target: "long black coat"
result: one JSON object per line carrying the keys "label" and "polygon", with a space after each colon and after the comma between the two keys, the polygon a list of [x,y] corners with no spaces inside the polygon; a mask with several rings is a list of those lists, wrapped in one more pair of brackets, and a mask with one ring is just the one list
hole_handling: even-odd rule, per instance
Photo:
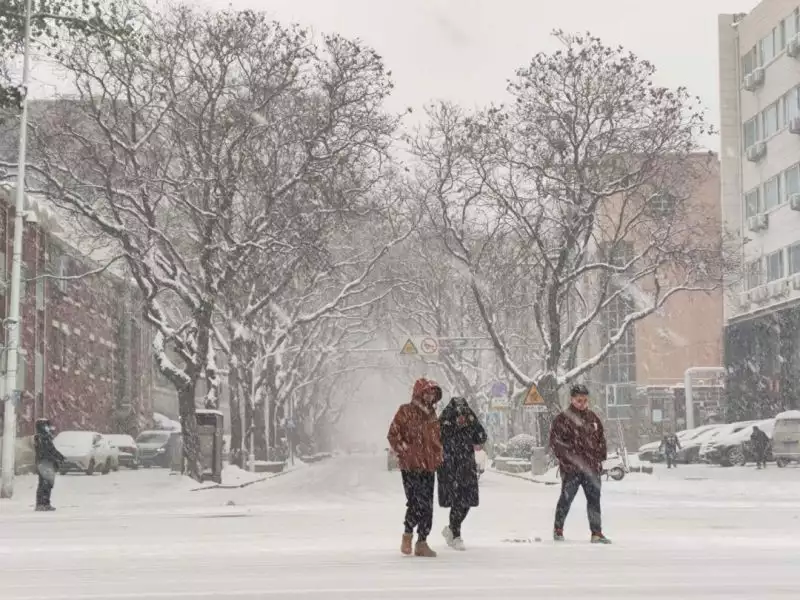
{"label": "long black coat", "polygon": [[463,398],[453,398],[440,416],[441,438],[444,451],[444,462],[437,472],[438,486],[438,498],[440,506],[445,507],[459,506],[464,507],[475,507],[479,505],[479,494],[478,477],[474,446],[486,444],[487,434],[475,414]]}

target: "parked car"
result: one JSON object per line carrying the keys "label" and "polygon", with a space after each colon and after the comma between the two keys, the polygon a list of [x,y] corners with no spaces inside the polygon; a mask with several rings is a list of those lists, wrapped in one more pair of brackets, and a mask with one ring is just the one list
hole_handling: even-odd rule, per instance
{"label": "parked car", "polygon": [[727,427],[727,425],[712,425],[708,428],[685,439],[681,440],[681,449],[678,450],[676,457],[676,462],[684,464],[688,464],[695,463],[700,461],[700,452],[704,443],[715,436],[721,429]]}
{"label": "parked car", "polygon": [[97,469],[103,474],[107,474],[112,470],[119,470],[119,455],[104,436],[96,432],[88,431],[65,431],[58,434],[54,440],[55,447],[64,455],[65,460],[60,469],[61,475],[70,472],[82,472],[92,476]]}
{"label": "parked car", "polygon": [[[750,439],[753,431],[753,427],[758,426],[771,439],[776,419],[768,419],[751,424],[736,432],[725,435],[721,435],[715,439],[711,458],[714,463],[727,467],[735,465],[743,466],[748,462],[754,462],[756,457],[751,445]],[[772,460],[769,452],[766,460]]]}
{"label": "parked car", "polygon": [[141,465],[146,468],[155,467],[170,468],[171,452],[174,444],[179,443],[180,439],[180,432],[162,430],[143,431],[136,437],[136,442],[139,452],[139,460]]}
{"label": "parked car", "polygon": [[791,462],[800,462],[800,411],[794,410],[785,412],[778,414],[775,418],[775,425],[772,437],[772,453],[776,461],[778,467],[784,467]]}
{"label": "parked car", "polygon": [[727,448],[728,441],[735,434],[758,423],[757,421],[744,421],[729,424],[716,429],[703,443],[699,452],[699,457],[702,462],[716,464],[721,464],[721,448]]}
{"label": "parked car", "polygon": [[139,459],[139,452],[138,447],[134,439],[130,435],[114,434],[105,435],[112,447],[117,449],[118,453],[118,460],[119,464],[130,469],[138,469],[140,464]]}
{"label": "parked car", "polygon": [[[664,461],[664,456],[661,448],[662,439],[642,445],[637,452],[639,460],[650,462],[660,462]],[[679,431],[676,434],[682,446],[686,442],[699,436],[704,433],[719,426],[716,425],[705,425],[692,429]]]}
{"label": "parked car", "polygon": [[397,454],[390,448],[387,448],[387,471],[399,470],[399,466]]}

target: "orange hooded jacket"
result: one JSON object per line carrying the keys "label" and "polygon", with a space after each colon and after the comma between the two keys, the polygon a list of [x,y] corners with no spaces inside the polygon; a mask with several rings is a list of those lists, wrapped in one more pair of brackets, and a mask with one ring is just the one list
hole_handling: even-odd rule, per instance
{"label": "orange hooded jacket", "polygon": [[[434,381],[419,379],[414,385],[411,402],[400,406],[391,424],[387,437],[392,450],[397,454],[400,470],[436,471],[443,461],[443,449],[441,441],[440,426],[434,405],[442,399],[442,390]],[[423,400],[423,396],[427,391],[432,391],[436,394],[433,403],[429,404]]]}

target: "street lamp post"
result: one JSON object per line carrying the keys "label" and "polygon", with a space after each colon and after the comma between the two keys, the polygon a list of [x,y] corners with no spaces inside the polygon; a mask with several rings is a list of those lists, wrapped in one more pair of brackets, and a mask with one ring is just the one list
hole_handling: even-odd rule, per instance
{"label": "street lamp post", "polygon": [[0,482],[0,498],[12,498],[14,489],[15,453],[17,419],[16,410],[20,395],[17,381],[20,335],[20,302],[24,217],[26,151],[27,147],[28,90],[30,82],[30,52],[32,0],[27,0],[25,13],[21,111],[16,189],[12,268],[10,286],[10,304],[7,322],[7,359],[5,383],[5,397],[2,457],[2,478]]}

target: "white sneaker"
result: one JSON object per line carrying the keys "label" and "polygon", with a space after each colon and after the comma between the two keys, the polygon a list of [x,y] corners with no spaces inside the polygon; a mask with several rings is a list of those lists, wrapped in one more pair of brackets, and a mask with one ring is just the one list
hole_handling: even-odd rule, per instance
{"label": "white sneaker", "polygon": [[448,546],[452,546],[454,539],[454,537],[451,530],[449,526],[445,526],[443,530],[442,529],[442,534]]}
{"label": "white sneaker", "polygon": [[455,550],[460,551],[466,551],[465,545],[461,537],[457,537],[452,540],[452,542],[448,545]]}

